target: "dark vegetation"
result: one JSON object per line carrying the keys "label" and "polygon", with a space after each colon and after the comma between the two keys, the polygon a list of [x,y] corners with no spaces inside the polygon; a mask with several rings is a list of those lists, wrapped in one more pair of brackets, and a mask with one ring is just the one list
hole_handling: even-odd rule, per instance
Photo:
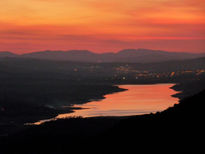
{"label": "dark vegetation", "polygon": [[40,126],[33,126],[26,130],[3,139],[1,152],[12,154],[37,154],[42,154],[47,153],[51,154],[78,153],[123,153],[168,153],[201,153],[203,149],[204,122],[204,113],[205,91],[203,91],[198,94],[181,100],[179,104],[160,113],[138,116],[115,118],[110,117],[104,118],[80,118],[60,120],[53,122],[46,123]]}
{"label": "dark vegetation", "polygon": [[[175,105],[175,106],[164,111],[160,113],[132,117],[127,119],[121,120],[119,124],[114,127],[108,134],[110,144],[114,142],[117,146],[121,146],[128,141],[128,144],[137,146],[136,147],[135,151],[142,150],[143,152],[172,153],[203,153],[204,125],[204,108],[203,108],[205,100],[205,91],[203,91],[191,97],[188,97],[180,101],[180,103]],[[135,140],[134,144],[131,139]]]}
{"label": "dark vegetation", "polygon": [[[200,148],[200,137],[204,134],[203,129],[203,110],[205,82],[205,58],[192,59],[188,60],[172,61],[141,64],[143,63],[89,63],[45,60],[22,58],[13,56],[12,58],[0,58],[0,154],[46,154],[54,154],[83,152],[87,151],[91,153],[117,153],[115,152],[126,150],[124,153],[131,153],[127,150],[133,150],[140,153],[157,150],[158,153],[164,153],[163,150],[168,149],[174,153],[181,152],[197,152]],[[182,100],[180,104],[160,113],[140,116],[114,118],[114,117],[83,118],[67,119],[46,123],[40,126],[24,126],[23,124],[53,117],[60,113],[68,112],[72,112],[71,104],[79,104],[87,102],[92,99],[102,99],[105,94],[121,91],[125,90],[113,85],[120,84],[151,84],[153,83],[177,83],[173,88],[181,93],[174,95]],[[95,146],[98,150],[94,151]]]}
{"label": "dark vegetation", "polygon": [[[194,91],[196,93],[203,89],[203,84],[202,82],[205,76],[204,72],[197,74],[196,70],[203,70],[205,67],[205,58],[180,61],[174,61],[159,63],[150,63],[146,64],[136,63],[83,63],[60,61],[39,60],[35,59],[13,58],[0,58],[0,122],[2,126],[6,124],[6,129],[9,124],[13,127],[24,123],[36,121],[53,117],[60,113],[68,112],[72,112],[72,108],[70,106],[73,104],[79,104],[87,102],[92,99],[102,99],[105,94],[121,91],[124,90],[112,85],[121,84],[140,84],[163,83],[180,83],[179,88],[176,84],[174,88],[180,92],[182,85],[184,91],[183,96],[189,96]],[[191,89],[185,87],[188,83],[192,84]],[[175,75],[171,76],[171,72],[175,72]],[[182,98],[180,94],[176,96]],[[5,134],[2,130],[0,134]],[[184,73],[186,71],[190,71],[192,72]],[[124,76],[127,79],[123,80]],[[4,130],[7,132],[8,129]]]}

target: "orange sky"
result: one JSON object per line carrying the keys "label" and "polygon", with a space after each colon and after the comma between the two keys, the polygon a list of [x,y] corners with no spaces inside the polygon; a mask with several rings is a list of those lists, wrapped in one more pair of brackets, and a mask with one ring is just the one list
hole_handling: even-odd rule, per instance
{"label": "orange sky", "polygon": [[0,0],[0,51],[13,51],[17,53],[22,53],[49,49],[50,50],[86,49],[98,52],[114,52],[126,48],[142,48],[159,49],[171,51],[205,52],[205,0],[116,0],[33,0]]}

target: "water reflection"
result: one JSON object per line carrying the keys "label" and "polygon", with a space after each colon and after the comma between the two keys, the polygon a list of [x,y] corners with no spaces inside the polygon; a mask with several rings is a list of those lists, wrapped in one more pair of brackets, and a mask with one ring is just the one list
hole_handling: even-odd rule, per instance
{"label": "water reflection", "polygon": [[[104,95],[105,99],[98,101],[94,101],[90,102],[80,105],[75,105],[72,107],[81,108],[83,109],[77,109],[72,113],[66,114],[62,114],[58,115],[55,119],[66,118],[76,116],[86,117],[105,116],[122,116],[137,115],[160,111],[164,110],[178,102],[178,98],[172,97],[172,95],[177,93],[173,89],[169,89],[175,84],[156,84],[152,85],[119,85],[120,88],[129,89],[126,91],[120,92],[112,94]],[[46,122],[45,121],[41,121],[34,124],[40,124],[44,122]],[[47,121],[51,121],[49,120],[45,120]]]}
{"label": "water reflection", "polygon": [[122,85],[118,86],[121,88],[128,89],[127,91],[106,95],[105,94],[105,99],[104,99],[100,101],[93,101],[85,104],[79,105],[74,105],[74,107],[78,107],[85,108],[80,110],[75,110],[75,112],[71,114],[62,114],[57,117],[58,118],[63,118],[71,116],[93,117],[94,116],[123,116],[139,114],[143,114],[152,112],[161,111],[169,107],[178,102],[178,99],[171,96],[177,92],[172,89],[169,88],[173,86],[173,84],[156,84],[154,85]]}

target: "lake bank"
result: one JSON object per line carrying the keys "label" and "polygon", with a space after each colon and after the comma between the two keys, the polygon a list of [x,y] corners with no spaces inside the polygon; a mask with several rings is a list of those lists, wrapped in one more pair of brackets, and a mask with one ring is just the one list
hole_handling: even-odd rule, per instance
{"label": "lake bank", "polygon": [[[71,107],[64,108],[59,109],[44,107],[44,106],[39,108],[33,107],[31,109],[30,105],[27,112],[19,113],[19,106],[18,107],[17,113],[12,113],[12,112],[6,115],[1,113],[1,134],[8,135],[10,132],[15,133],[15,132],[24,128],[23,124],[27,123],[31,123],[44,119],[48,119],[56,117],[58,114],[71,113],[72,113],[74,109]],[[80,100],[82,101],[77,101],[74,103],[78,104],[82,104],[86,102],[89,102],[93,100],[103,100],[105,97],[105,95],[117,93],[115,92],[122,92],[127,90],[125,89],[117,87],[119,86],[113,85],[109,85],[105,86],[99,85],[101,86],[94,91],[90,92],[91,94],[93,94],[88,97],[84,97]],[[11,116],[13,115],[17,115],[17,114],[22,116]],[[153,83],[150,85],[154,85],[158,83]],[[23,105],[24,108],[27,106]],[[141,84],[136,84],[139,85],[143,85]],[[97,89],[101,89],[102,90],[97,90]],[[22,110],[22,112],[23,111],[26,109]],[[93,87],[93,86],[94,85],[90,86]],[[87,92],[89,92],[88,89]],[[175,97],[179,98],[176,96],[175,96]]]}
{"label": "lake bank", "polygon": [[[107,151],[114,153],[124,150],[137,153],[137,152],[148,153],[153,152],[153,148],[158,153],[164,153],[165,150],[169,149],[169,153],[189,153],[190,151],[194,153],[199,151],[199,144],[201,146],[203,138],[201,135],[204,131],[202,121],[204,120],[203,115],[203,103],[205,99],[205,91],[191,97],[190,97],[182,101],[177,105],[159,113],[145,115],[126,117],[112,117],[84,118],[62,119],[46,123],[36,126],[29,126],[27,130],[9,137],[7,142],[2,142],[2,148],[10,154],[12,150],[20,154],[28,153],[28,149],[32,149],[34,153],[53,153],[57,154],[62,153],[62,154],[71,152],[80,153],[85,152],[96,153],[96,147],[100,149],[104,147],[99,153],[107,153]],[[91,149],[91,145],[95,147]],[[8,147],[16,147],[14,148],[6,148]],[[145,149],[144,147],[151,147]]]}
{"label": "lake bank", "polygon": [[[100,84],[94,85],[87,85],[83,84],[81,85],[68,85],[67,92],[68,97],[73,97],[72,99],[68,99],[68,101],[60,99],[59,98],[58,94],[56,97],[58,103],[53,102],[47,103],[47,101],[44,103],[40,102],[39,104],[38,100],[34,105],[32,102],[22,102],[24,101],[12,102],[11,100],[7,100],[4,104],[3,108],[1,108],[0,113],[0,135],[7,135],[11,133],[15,133],[15,132],[20,130],[25,127],[23,126],[25,123],[29,123],[41,120],[42,119],[47,119],[52,118],[58,115],[58,114],[69,113],[73,112],[73,107],[63,108],[60,106],[71,106],[71,104],[81,104],[85,102],[87,102],[92,99],[103,99],[104,95],[122,91],[126,90],[125,89],[121,89],[116,86],[112,85],[104,85]],[[59,90],[54,90],[57,91]],[[46,92],[41,92],[44,93]],[[59,103],[60,105],[57,104]]]}
{"label": "lake bank", "polygon": [[116,116],[120,117],[125,116],[129,116],[146,114],[158,112],[162,111],[172,106],[178,102],[177,98],[171,96],[178,93],[170,88],[175,84],[147,84],[145,85],[118,85],[118,89],[128,89],[123,91],[104,95],[103,98],[105,99],[97,100],[93,100],[80,105],[76,104],[70,107],[77,108],[71,113],[60,114],[54,118],[41,120],[32,124],[37,125],[54,120],[77,117],[101,117],[110,116],[108,117]]}

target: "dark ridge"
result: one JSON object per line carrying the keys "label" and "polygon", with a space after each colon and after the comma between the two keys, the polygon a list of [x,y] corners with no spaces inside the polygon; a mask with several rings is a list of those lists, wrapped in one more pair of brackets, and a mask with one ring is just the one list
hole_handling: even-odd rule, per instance
{"label": "dark ridge", "polygon": [[19,56],[11,52],[7,51],[0,51],[0,58],[4,57],[2,58],[7,57],[15,57]]}
{"label": "dark ridge", "polygon": [[[86,50],[80,50],[60,51],[49,51],[51,50],[37,52],[29,53],[20,55],[20,57],[28,58],[43,59],[52,60],[65,61],[86,62],[103,62],[108,63],[112,62],[119,63],[117,62],[130,63],[146,63],[161,62],[173,60],[183,60],[197,58],[205,56],[205,54],[184,53],[182,52],[170,52],[158,50],[142,49],[125,49],[123,50],[122,50],[117,53],[107,53],[99,54]],[[12,56],[12,53],[0,53],[0,57],[8,57]]]}
{"label": "dark ridge", "polygon": [[71,152],[80,153],[131,153],[200,153],[203,148],[202,144],[204,131],[203,120],[204,122],[204,114],[205,90],[198,94],[181,100],[180,103],[160,113],[129,117],[120,119],[121,118],[80,118],[60,120],[55,122],[51,122],[43,125],[31,128],[11,137],[12,143],[7,140],[7,144],[2,147],[10,146],[6,151],[10,154],[22,154],[30,152],[39,154],[43,153],[62,154]]}
{"label": "dark ridge", "polygon": [[[202,141],[203,139],[202,134],[204,134],[204,123],[203,125],[204,117],[204,111],[205,93],[204,89],[203,91],[193,96],[181,100],[179,104],[176,104],[172,107],[160,113],[144,115],[142,116],[134,116],[130,118],[122,120],[111,130],[108,133],[106,137],[111,138],[109,143],[113,142],[120,146],[130,146],[127,144],[133,145],[130,139],[135,139],[135,145],[139,147],[143,152],[152,152],[163,153],[163,149],[167,153],[200,153],[202,149]],[[152,149],[143,149],[144,146],[148,146]],[[122,142],[127,141],[129,142]]]}

